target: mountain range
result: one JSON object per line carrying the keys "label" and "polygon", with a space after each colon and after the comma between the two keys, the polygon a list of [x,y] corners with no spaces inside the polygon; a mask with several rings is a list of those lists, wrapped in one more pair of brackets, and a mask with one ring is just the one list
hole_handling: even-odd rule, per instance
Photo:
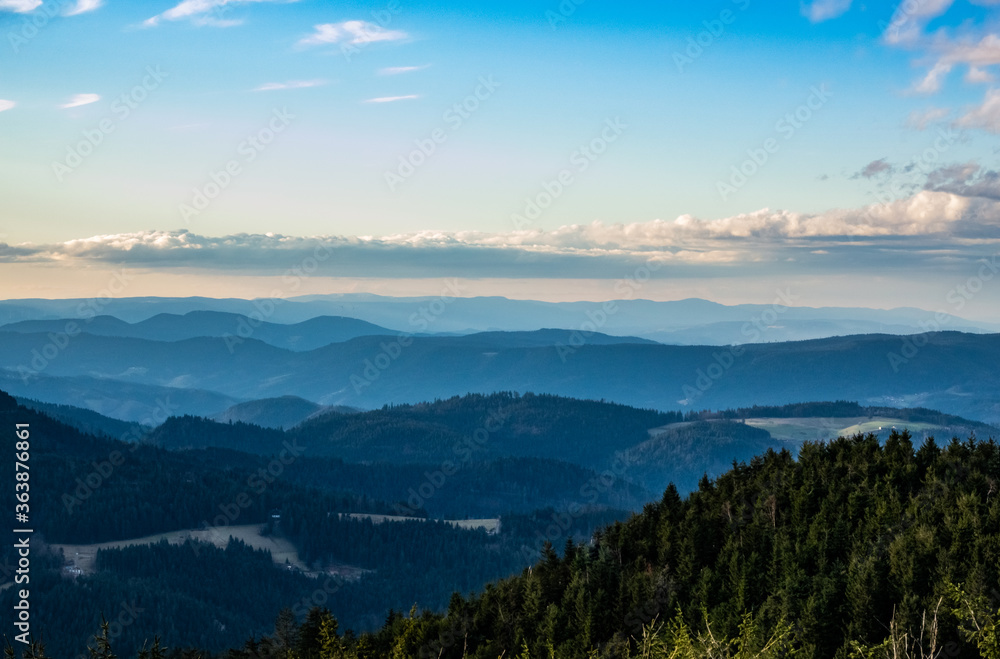
{"label": "mountain range", "polygon": [[[122,419],[144,422],[144,415],[155,413],[157,401],[168,402],[174,414],[216,415],[241,402],[294,395],[320,405],[371,409],[387,404],[413,403],[464,394],[503,391],[544,393],[584,399],[606,400],[642,408],[678,410],[785,404],[803,400],[853,400],[867,405],[924,406],[986,422],[1000,422],[1000,404],[993,393],[1000,389],[1000,336],[941,332],[913,336],[869,335],[727,347],[673,346],[563,330],[508,332],[450,336],[365,336],[303,352],[280,348],[250,337],[235,347],[222,338],[194,338],[171,342],[80,334],[56,346],[48,334],[0,332],[0,368],[7,369],[2,385],[15,395],[52,403],[80,405]],[[33,365],[33,354],[45,361]]]}
{"label": "mountain range", "polygon": [[[793,290],[776,291],[772,304],[745,304],[728,306],[697,298],[675,301],[624,299],[607,302],[548,302],[490,297],[456,298],[462,291],[456,282],[442,283],[442,295],[435,297],[390,297],[367,294],[315,295],[286,299],[134,298],[83,300],[48,300],[28,299],[0,301],[0,325],[30,320],[91,319],[98,315],[110,315],[129,323],[140,323],[160,314],[180,315],[206,311],[240,315],[273,324],[299,324],[324,315],[362,320],[396,332],[460,334],[487,331],[526,331],[544,327],[595,331],[618,336],[635,336],[671,344],[723,345],[761,341],[787,341],[866,333],[909,334],[939,330],[974,332],[1000,332],[1000,323],[963,319],[941,310],[811,307]],[[258,339],[268,341],[268,330]],[[231,323],[226,331],[237,334]],[[202,336],[220,336],[213,332]]]}

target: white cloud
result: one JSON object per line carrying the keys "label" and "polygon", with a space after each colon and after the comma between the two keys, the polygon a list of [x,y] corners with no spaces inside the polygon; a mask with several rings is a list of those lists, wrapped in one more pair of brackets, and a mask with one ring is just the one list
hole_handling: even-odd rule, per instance
{"label": "white cloud", "polygon": [[899,4],[884,32],[883,37],[886,42],[892,45],[901,45],[914,44],[922,39],[925,25],[932,20],[945,13],[953,4],[954,0],[920,0],[912,2],[904,2]]}
{"label": "white cloud", "polygon": [[359,20],[351,20],[338,23],[319,24],[314,26],[315,32],[311,35],[302,39],[298,43],[299,47],[342,43],[357,45],[383,41],[394,41],[408,38],[407,33],[397,30],[388,30],[376,24]]}
{"label": "white cloud", "polygon": [[957,121],[957,125],[969,128],[979,128],[995,134],[1000,134],[1000,89],[990,89],[981,104],[968,112]]}
{"label": "white cloud", "polygon": [[77,0],[76,5],[64,14],[66,16],[73,16],[96,10],[102,6],[103,6],[103,0]]}
{"label": "white cloud", "polygon": [[943,51],[942,60],[952,63],[963,63],[972,66],[986,66],[1000,64],[1000,36],[991,33],[984,36],[977,42],[969,41],[943,41],[939,48]]}
{"label": "white cloud", "polygon": [[951,40],[942,33],[933,40],[931,48],[937,55],[937,60],[924,79],[915,85],[914,90],[920,93],[931,94],[940,91],[944,77],[956,66],[961,65],[969,67],[965,77],[966,82],[979,83],[988,83],[993,81],[993,74],[984,67],[1000,64],[1000,36],[993,34],[987,34],[977,41],[967,40]]}
{"label": "white cloud", "polygon": [[0,112],[6,111],[11,109],[16,106],[16,102],[8,100],[0,99]]}
{"label": "white cloud", "polygon": [[73,108],[94,103],[100,100],[100,95],[91,93],[75,94],[68,102],[60,106],[63,109]]}
{"label": "white cloud", "polygon": [[924,110],[914,110],[909,116],[906,122],[907,127],[919,130],[924,130],[930,125],[944,119],[952,112],[946,108],[932,108]]}
{"label": "white cloud", "polygon": [[234,6],[241,4],[267,2],[293,3],[299,0],[184,0],[176,6],[162,13],[148,19],[142,24],[147,27],[153,27],[164,21],[173,21],[189,19],[197,25],[205,25],[219,27],[229,27],[242,24],[242,20],[225,18],[225,14]]}
{"label": "white cloud", "polygon": [[969,69],[965,77],[966,82],[973,84],[986,84],[994,82],[996,78],[990,71],[974,66],[969,68]]}
{"label": "white cloud", "polygon": [[326,80],[320,79],[315,80],[293,81],[265,83],[253,89],[252,91],[269,91],[308,88],[324,86],[330,83]]}
{"label": "white cloud", "polygon": [[938,92],[941,88],[943,80],[952,70],[951,64],[942,62],[938,62],[926,75],[922,80],[914,85],[913,91],[920,94],[933,94]]}
{"label": "white cloud", "polygon": [[0,262],[125,262],[135,268],[197,268],[214,271],[283,272],[290,262],[327,250],[323,276],[357,276],[376,271],[387,277],[437,276],[443,272],[462,272],[464,276],[618,278],[632,264],[655,260],[686,269],[738,267],[742,264],[778,264],[793,261],[815,263],[869,262],[874,267],[905,266],[918,268],[945,250],[971,262],[981,257],[985,243],[1000,244],[1000,176],[973,163],[939,170],[929,182],[937,187],[889,203],[810,214],[768,209],[705,221],[685,214],[675,219],[621,224],[571,224],[548,230],[537,228],[499,232],[465,231],[425,231],[379,236],[296,236],[245,234],[211,237],[180,231],[154,231],[98,236],[56,244],[0,246]]}
{"label": "white cloud", "polygon": [[388,67],[383,68],[378,71],[378,75],[395,75],[417,71],[425,69],[429,67],[429,65],[422,65],[420,66],[410,66]]}
{"label": "white cloud", "polygon": [[814,0],[810,5],[803,5],[802,10],[803,14],[813,23],[817,23],[839,17],[848,11],[852,4],[852,0]]}
{"label": "white cloud", "polygon": [[18,13],[27,13],[42,5],[42,0],[0,0],[0,11],[8,11]]}
{"label": "white cloud", "polygon": [[[883,39],[886,44],[922,52],[921,63],[932,62],[923,77],[913,84],[910,91],[926,95],[940,92],[948,75],[957,67],[966,67],[965,81],[974,84],[990,84],[996,79],[989,67],[1000,65],[1000,35],[993,31],[995,23],[988,23],[986,28],[966,22],[957,27],[940,27],[931,32],[927,28],[931,21],[945,15],[955,0],[922,0],[918,2],[900,2],[892,19],[883,32]],[[980,105],[959,119],[957,125],[1000,133],[1000,102],[994,90],[990,90]],[[921,129],[938,118],[934,113],[923,117],[915,112],[908,123]],[[1000,6],[1000,0],[972,0],[974,4],[985,6]]]}
{"label": "white cloud", "polygon": [[382,97],[367,99],[364,103],[387,103],[408,100],[419,99],[420,95],[411,94],[411,95],[394,96],[386,97]]}

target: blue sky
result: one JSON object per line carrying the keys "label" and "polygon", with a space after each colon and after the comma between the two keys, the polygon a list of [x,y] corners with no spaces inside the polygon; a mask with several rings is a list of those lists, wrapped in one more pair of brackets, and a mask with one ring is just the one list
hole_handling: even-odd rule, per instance
{"label": "blue sky", "polygon": [[[565,300],[613,297],[614,283],[650,259],[663,265],[642,296],[669,300],[696,295],[725,302],[764,301],[788,281],[801,286],[810,305],[918,306],[957,312],[945,297],[997,253],[1000,181],[995,171],[1000,115],[998,8],[996,0],[914,0],[900,4],[822,0],[812,3],[748,0],[693,3],[527,2],[406,2],[232,1],[0,0],[0,186],[0,296],[90,297],[116,268],[127,267],[139,275],[128,294],[261,296],[320,244],[336,250],[310,278],[307,292],[430,292],[447,276],[468,279],[476,293]],[[984,287],[960,313],[995,318],[998,285]]]}

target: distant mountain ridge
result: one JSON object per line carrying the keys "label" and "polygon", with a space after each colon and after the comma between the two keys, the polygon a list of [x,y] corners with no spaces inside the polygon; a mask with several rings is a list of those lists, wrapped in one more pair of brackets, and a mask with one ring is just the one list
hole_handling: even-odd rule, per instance
{"label": "distant mountain ridge", "polygon": [[73,322],[75,328],[71,333],[78,331],[94,335],[172,342],[201,337],[227,337],[233,348],[247,339],[252,338],[277,347],[297,351],[305,351],[363,336],[395,334],[392,330],[357,319],[331,316],[320,316],[294,324],[281,324],[262,320],[260,314],[251,315],[214,311],[191,311],[182,315],[162,313],[135,323],[129,323],[112,316],[104,315],[81,319],[64,318],[41,320],[25,320],[0,326],[0,332],[35,333],[67,333],[67,326]]}
{"label": "distant mountain ridge", "polygon": [[[777,291],[772,304],[745,304],[728,306],[697,298],[673,301],[631,299],[602,302],[546,302],[495,297],[387,297],[368,294],[314,295],[281,300],[249,300],[200,298],[126,298],[101,301],[100,312],[134,324],[160,314],[185,314],[195,311],[210,311],[258,318],[264,308],[269,324],[300,323],[321,316],[336,316],[357,319],[397,332],[450,334],[489,331],[528,331],[543,327],[600,332],[620,336],[634,336],[674,344],[722,345],[760,341],[788,341],[867,333],[909,334],[940,330],[975,332],[1000,332],[1000,323],[967,320],[936,310],[910,308],[882,309],[796,306],[799,300],[792,290]],[[95,314],[87,300],[0,300],[0,324],[42,319],[77,318]]]}
{"label": "distant mountain ridge", "polygon": [[298,397],[289,395],[276,398],[255,400],[237,404],[217,414],[210,416],[212,420],[222,423],[236,422],[256,425],[266,428],[287,430],[312,418],[333,414],[347,414],[360,412],[357,408],[341,406],[323,406]]}
{"label": "distant mountain ridge", "polygon": [[20,372],[32,353],[51,340],[44,334],[0,333],[0,376],[13,394],[47,402],[79,405],[81,400],[109,400],[84,406],[120,418],[144,422],[129,410],[138,395],[146,409],[161,396],[186,403],[177,412],[212,416],[239,402],[292,395],[323,405],[340,405],[371,410],[387,403],[411,403],[478,392],[509,391],[544,393],[582,399],[604,400],[663,411],[785,404],[801,400],[854,400],[862,404],[930,408],[986,422],[1000,422],[1000,370],[1000,336],[944,332],[908,337],[881,335],[852,336],[787,343],[760,343],[730,348],[633,343],[561,330],[547,336],[548,345],[540,344],[540,334],[527,333],[418,337],[364,336],[305,352],[292,352],[249,338],[232,353],[223,338],[197,338],[174,342],[81,335],[69,342],[37,376]]}

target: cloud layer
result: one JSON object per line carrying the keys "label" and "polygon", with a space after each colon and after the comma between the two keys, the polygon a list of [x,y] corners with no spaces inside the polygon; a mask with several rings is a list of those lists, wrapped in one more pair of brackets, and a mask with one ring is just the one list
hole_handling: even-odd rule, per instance
{"label": "cloud layer", "polygon": [[534,228],[493,233],[477,231],[442,232],[428,231],[382,236],[296,236],[249,234],[209,237],[183,231],[151,231],[99,236],[47,245],[0,245],[0,262],[101,262],[151,268],[195,268],[200,270],[280,273],[323,254],[324,273],[331,276],[422,277],[457,275],[468,277],[613,278],[640,262],[656,261],[668,267],[661,271],[670,277],[745,272],[747,267],[774,271],[793,264],[795,268],[841,269],[854,262],[859,269],[898,268],[957,268],[998,251],[1000,237],[1000,173],[971,164],[943,167],[928,177],[927,188],[912,196],[856,209],[839,209],[815,215],[768,209],[712,220],[701,220],[685,214],[672,221],[656,220],[642,223],[569,225],[550,230]]}

